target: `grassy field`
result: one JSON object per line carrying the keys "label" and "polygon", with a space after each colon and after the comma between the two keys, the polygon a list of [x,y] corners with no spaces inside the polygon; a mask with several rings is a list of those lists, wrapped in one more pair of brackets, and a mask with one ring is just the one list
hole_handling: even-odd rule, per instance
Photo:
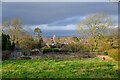
{"label": "grassy field", "polygon": [[116,72],[117,68],[117,62],[113,61],[109,61],[107,60],[103,61],[97,58],[90,58],[88,59],[57,59],[41,59],[25,60],[7,60],[3,61],[3,65],[2,72],[3,70],[2,77],[5,78],[117,78],[118,76]]}

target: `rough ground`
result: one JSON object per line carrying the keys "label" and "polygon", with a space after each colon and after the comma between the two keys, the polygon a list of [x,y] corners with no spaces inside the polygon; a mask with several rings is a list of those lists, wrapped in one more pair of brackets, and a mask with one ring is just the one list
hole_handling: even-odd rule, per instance
{"label": "rough ground", "polygon": [[108,56],[104,55],[98,55],[96,56],[102,60],[114,60],[114,59]]}
{"label": "rough ground", "polygon": [[71,54],[73,53],[69,54],[60,54],[51,53],[47,54],[41,54],[38,56],[33,56],[33,58],[61,58],[65,59],[72,58],[80,58],[78,59],[83,58],[92,58],[96,56],[95,54],[89,53],[75,53]]}

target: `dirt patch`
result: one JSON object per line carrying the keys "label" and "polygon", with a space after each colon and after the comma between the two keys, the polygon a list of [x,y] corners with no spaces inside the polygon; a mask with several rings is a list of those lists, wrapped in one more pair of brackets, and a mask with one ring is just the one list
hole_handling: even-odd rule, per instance
{"label": "dirt patch", "polygon": [[112,60],[114,59],[110,57],[105,55],[98,55],[96,56],[102,60]]}

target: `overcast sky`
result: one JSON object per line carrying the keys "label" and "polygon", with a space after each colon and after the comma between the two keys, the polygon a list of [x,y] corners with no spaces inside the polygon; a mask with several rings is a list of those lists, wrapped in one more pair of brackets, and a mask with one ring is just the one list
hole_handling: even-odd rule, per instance
{"label": "overcast sky", "polygon": [[59,31],[63,31],[64,33],[63,35],[61,32],[61,36],[66,36],[65,34],[65,30],[66,32],[70,31],[70,35],[75,35],[75,31],[76,25],[77,24],[86,16],[95,13],[104,13],[108,14],[113,17],[112,18],[115,25],[117,25],[118,17],[118,7],[116,3],[98,2],[73,2],[69,3],[61,2],[62,3],[56,2],[3,2],[2,5],[2,21],[8,20],[13,18],[17,18],[22,20],[24,25],[25,30],[26,29],[30,29],[28,31],[32,30],[36,27],[40,27],[43,31],[43,33],[49,34],[51,30],[51,35],[56,34],[56,35],[58,34],[55,30]]}

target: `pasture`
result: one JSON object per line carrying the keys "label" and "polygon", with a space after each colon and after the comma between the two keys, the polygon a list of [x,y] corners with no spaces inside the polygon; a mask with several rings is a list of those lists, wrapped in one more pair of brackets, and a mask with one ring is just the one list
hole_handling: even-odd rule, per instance
{"label": "pasture", "polygon": [[42,58],[38,59],[24,60],[4,60],[2,66],[2,77],[5,78],[118,78],[118,76],[117,72],[116,72],[118,68],[117,63],[117,61],[111,60],[102,60],[97,57],[93,58],[88,58],[80,59],[76,58],[72,59],[58,59]]}

